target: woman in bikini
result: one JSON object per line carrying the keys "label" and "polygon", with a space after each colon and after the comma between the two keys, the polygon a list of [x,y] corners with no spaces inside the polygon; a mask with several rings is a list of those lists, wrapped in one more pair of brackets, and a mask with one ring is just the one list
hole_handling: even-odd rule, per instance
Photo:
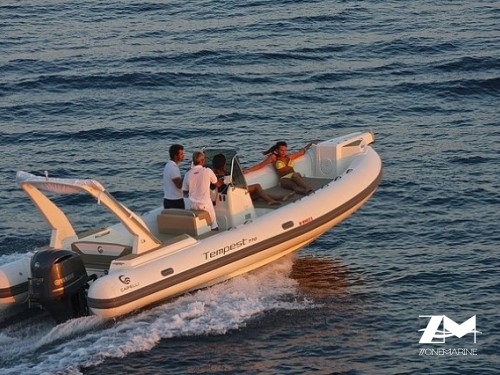
{"label": "woman in bikini", "polygon": [[272,163],[274,166],[279,178],[280,186],[284,188],[300,194],[306,195],[310,194],[313,190],[305,181],[300,173],[294,171],[294,160],[301,156],[303,156],[311,145],[309,144],[299,151],[294,153],[288,154],[288,147],[286,142],[280,140],[267,151],[262,153],[268,156],[264,161],[246,170],[245,173],[260,169],[266,165]]}

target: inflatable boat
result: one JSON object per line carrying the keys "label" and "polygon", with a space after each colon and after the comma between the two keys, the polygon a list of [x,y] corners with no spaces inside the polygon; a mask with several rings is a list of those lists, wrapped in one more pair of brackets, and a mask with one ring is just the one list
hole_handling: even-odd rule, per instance
{"label": "inflatable boat", "polygon": [[[45,247],[29,253],[17,260],[0,266],[0,309],[17,305],[28,308],[37,307],[47,310],[57,322],[91,314],[107,319],[120,316],[199,288],[203,288],[253,270],[304,247],[360,208],[374,193],[381,179],[382,160],[372,147],[374,136],[370,130],[315,143],[295,161],[295,171],[299,172],[314,190],[306,195],[296,194],[293,198],[276,205],[269,205],[259,200],[253,200],[247,188],[251,184],[260,184],[266,191],[284,194],[273,166],[269,165],[249,173],[243,173],[235,150],[206,149],[207,160],[216,153],[223,153],[228,161],[225,174],[227,189],[216,197],[215,208],[219,231],[211,231],[210,217],[205,211],[158,208],[139,216],[119,202],[97,180],[61,178],[38,176],[21,171],[16,174],[17,182],[30,198],[51,229],[50,243]],[[115,224],[103,229],[87,230],[78,234],[53,195],[85,193],[93,197],[91,201],[107,208],[116,218]]]}

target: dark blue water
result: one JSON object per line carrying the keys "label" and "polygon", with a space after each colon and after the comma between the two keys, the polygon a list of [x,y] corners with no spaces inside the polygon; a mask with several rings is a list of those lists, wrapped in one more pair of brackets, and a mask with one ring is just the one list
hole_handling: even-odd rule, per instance
{"label": "dark blue water", "polygon": [[[12,317],[0,312],[0,374],[183,374],[187,373],[244,374],[409,374],[416,373],[461,374],[499,373],[500,163],[499,105],[500,101],[500,1],[329,1],[325,0],[124,2],[120,1],[4,1],[0,4],[0,194],[1,200],[0,265],[48,242],[49,229],[14,180],[17,169],[63,177],[96,178],[124,203],[141,214],[161,204],[161,173],[171,143],[181,142],[189,153],[205,145],[238,146],[245,166],[260,161],[260,151],[283,138],[295,149],[309,141],[372,128],[378,138],[374,146],[384,160],[384,178],[377,193],[359,212],[299,253],[256,272],[107,324],[89,316],[57,326],[43,313]],[[444,345],[418,343],[428,320],[420,315],[445,315],[459,324],[476,314],[477,341],[470,335],[449,337]],[[73,199],[61,203],[76,208],[76,224],[98,219],[83,199]],[[437,348],[474,349],[475,355],[437,355]]]}

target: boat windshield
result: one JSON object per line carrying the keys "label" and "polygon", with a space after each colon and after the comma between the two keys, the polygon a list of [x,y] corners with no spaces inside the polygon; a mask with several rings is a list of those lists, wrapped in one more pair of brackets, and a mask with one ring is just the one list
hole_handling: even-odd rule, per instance
{"label": "boat windshield", "polygon": [[204,151],[206,159],[206,166],[210,168],[214,169],[213,161],[215,156],[222,154],[226,160],[225,169],[225,176],[231,176],[231,185],[238,187],[245,188],[246,190],[247,186],[246,181],[240,165],[238,156],[236,150],[232,149],[225,149],[216,148],[212,149],[205,149]]}
{"label": "boat windshield", "polygon": [[232,184],[235,186],[243,188],[247,188],[246,180],[243,173],[240,165],[238,156],[236,155],[235,155],[232,160],[232,170],[231,168]]}

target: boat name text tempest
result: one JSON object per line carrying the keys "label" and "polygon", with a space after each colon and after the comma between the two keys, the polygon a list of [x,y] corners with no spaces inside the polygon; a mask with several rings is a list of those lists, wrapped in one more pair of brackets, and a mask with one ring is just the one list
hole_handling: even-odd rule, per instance
{"label": "boat name text tempest", "polygon": [[224,255],[229,252],[236,250],[242,247],[242,246],[246,246],[249,243],[256,242],[258,237],[254,237],[249,239],[248,238],[244,238],[239,241],[233,243],[213,251],[208,251],[203,253],[205,260],[207,260],[218,257]]}

